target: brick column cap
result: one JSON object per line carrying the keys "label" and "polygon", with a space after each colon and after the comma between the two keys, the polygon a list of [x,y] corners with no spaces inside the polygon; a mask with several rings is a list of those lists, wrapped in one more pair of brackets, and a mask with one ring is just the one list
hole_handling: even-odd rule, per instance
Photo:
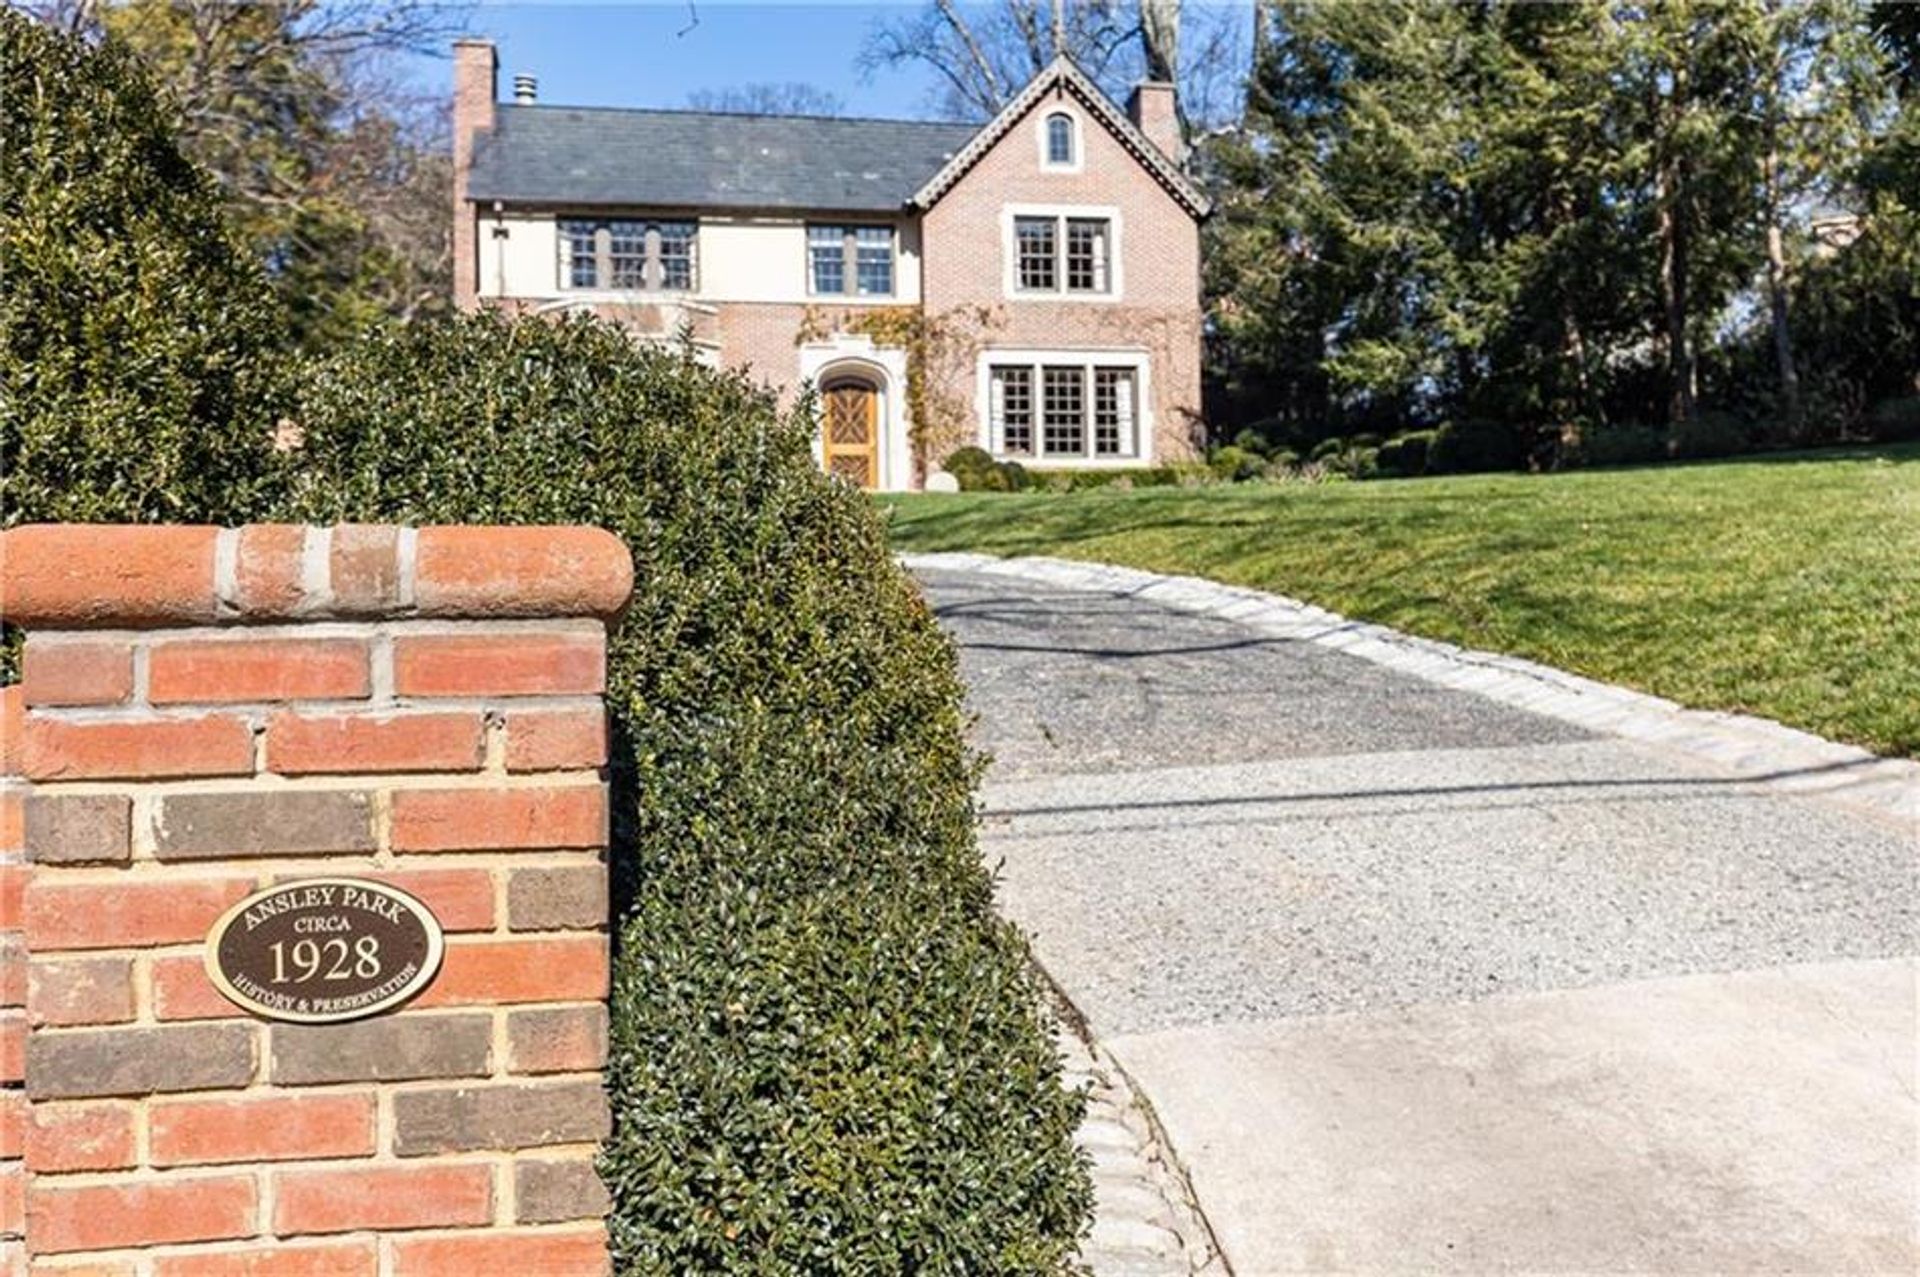
{"label": "brick column cap", "polygon": [[615,617],[626,604],[633,585],[632,557],[619,539],[603,529],[578,526],[434,526],[415,529],[381,525],[250,525],[239,529],[198,526],[48,524],[22,526],[0,533],[0,614],[12,625],[42,629],[131,628],[333,620]]}

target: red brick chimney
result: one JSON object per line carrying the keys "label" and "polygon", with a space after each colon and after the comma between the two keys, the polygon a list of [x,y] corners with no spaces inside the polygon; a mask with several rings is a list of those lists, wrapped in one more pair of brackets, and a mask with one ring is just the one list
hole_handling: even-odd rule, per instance
{"label": "red brick chimney", "polygon": [[1177,163],[1184,162],[1186,150],[1178,121],[1175,84],[1157,81],[1144,81],[1134,87],[1128,101],[1128,115],[1133,124],[1170,159]]}
{"label": "red brick chimney", "polygon": [[477,133],[493,129],[497,91],[498,56],[493,42],[476,37],[454,41],[453,144],[453,282],[455,306],[471,310],[477,303],[478,276],[476,215],[467,202],[468,177]]}

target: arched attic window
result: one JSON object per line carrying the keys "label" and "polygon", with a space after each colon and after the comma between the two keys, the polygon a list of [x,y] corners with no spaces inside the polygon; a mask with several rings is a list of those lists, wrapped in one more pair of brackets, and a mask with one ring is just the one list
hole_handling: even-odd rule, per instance
{"label": "arched attic window", "polygon": [[1049,166],[1066,167],[1076,164],[1075,121],[1070,114],[1062,111],[1049,114],[1045,119],[1046,161]]}

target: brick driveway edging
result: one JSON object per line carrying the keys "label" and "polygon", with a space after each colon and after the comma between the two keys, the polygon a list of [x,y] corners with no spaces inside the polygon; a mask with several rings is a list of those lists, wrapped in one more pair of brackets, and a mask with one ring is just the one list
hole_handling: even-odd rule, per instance
{"label": "brick driveway edging", "polygon": [[1742,773],[1744,779],[1772,791],[1815,796],[1920,834],[1920,762],[1886,758],[1757,716],[1686,708],[1670,700],[1591,679],[1516,657],[1466,648],[1359,621],[1284,596],[1192,577],[1164,575],[1118,566],[1041,557],[1003,558],[971,552],[901,554],[897,559],[906,569],[955,570],[1002,576],[1063,589],[1107,591],[1144,599],[1169,609],[1226,619],[1270,637],[1327,647],[1442,686],[1476,693],[1492,700],[1603,733],[1672,750]]}

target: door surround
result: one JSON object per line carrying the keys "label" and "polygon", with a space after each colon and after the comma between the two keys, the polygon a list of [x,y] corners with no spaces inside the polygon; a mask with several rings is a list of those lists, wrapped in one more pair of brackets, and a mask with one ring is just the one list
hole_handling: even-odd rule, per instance
{"label": "door surround", "polygon": [[[906,352],[901,349],[875,346],[868,336],[839,333],[819,341],[806,343],[797,348],[798,380],[819,391],[841,379],[864,382],[875,389],[877,425],[875,491],[907,491],[913,484],[913,472],[905,393],[907,382]],[[825,468],[824,429],[815,429],[812,446],[816,463]]]}

